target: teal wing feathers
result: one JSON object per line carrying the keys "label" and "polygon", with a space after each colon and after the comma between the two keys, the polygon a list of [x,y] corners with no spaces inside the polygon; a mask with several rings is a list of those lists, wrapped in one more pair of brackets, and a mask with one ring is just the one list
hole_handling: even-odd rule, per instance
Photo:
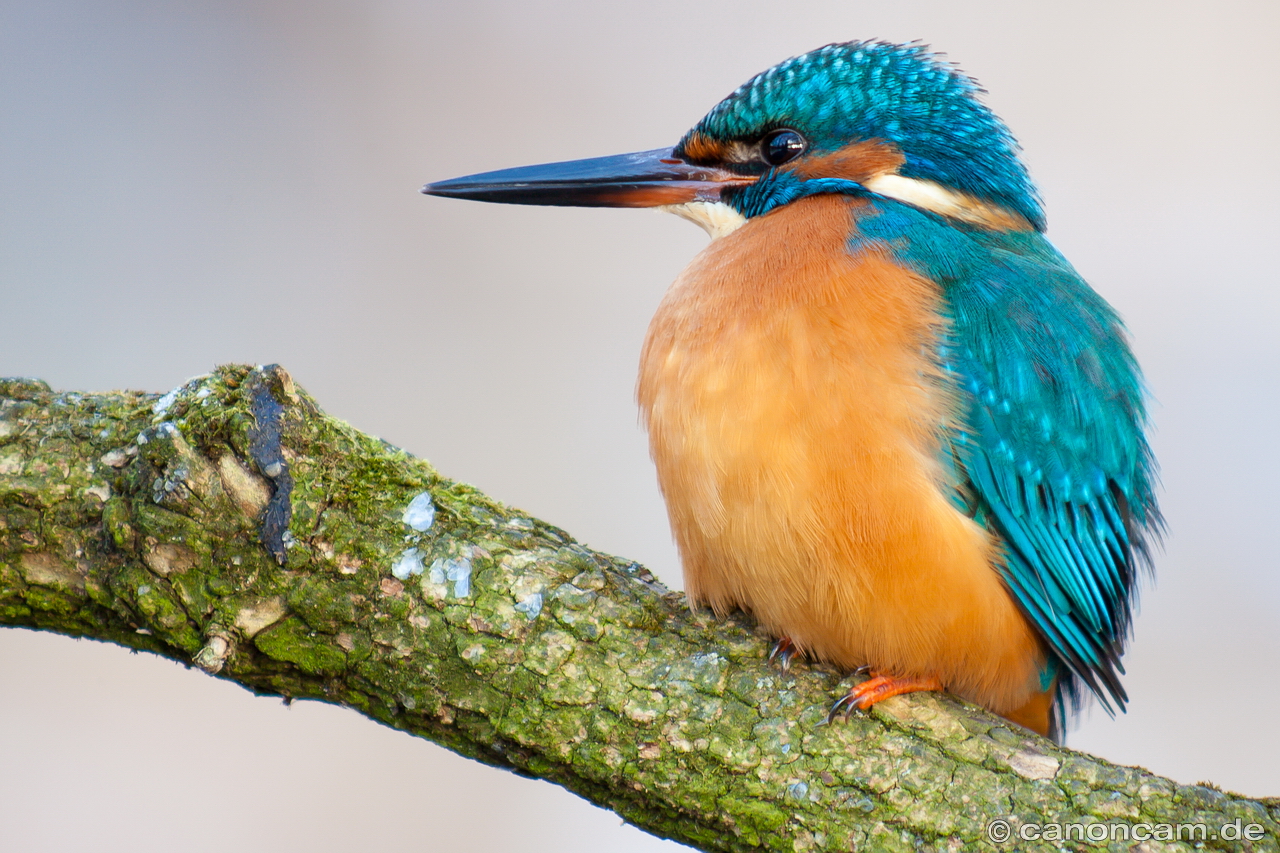
{"label": "teal wing feathers", "polygon": [[997,233],[963,229],[900,204],[885,202],[859,223],[859,241],[872,241],[943,286],[950,323],[939,353],[941,367],[954,382],[964,411],[949,436],[953,467],[957,474],[958,498],[978,520],[999,534],[1007,547],[1003,573],[1009,589],[1056,657],[1045,684],[1057,677],[1060,714],[1080,700],[1079,686],[1086,685],[1108,709],[1123,708],[1128,698],[1120,682],[1122,652],[1136,591],[1136,569],[1147,557],[1147,542],[1161,527],[1154,495],[1154,465],[1144,433],[1146,417],[1141,376],[1118,317],[1038,232]]}
{"label": "teal wing feathers", "polygon": [[942,358],[954,366],[967,408],[967,429],[957,434],[953,449],[972,486],[977,516],[1001,534],[1007,546],[1006,583],[1069,673],[1061,682],[1068,693],[1078,678],[1109,707],[1123,708],[1127,698],[1118,676],[1135,593],[1135,567],[1145,554],[1145,536],[1157,521],[1152,485],[1152,459],[1143,433],[1146,419],[1140,375],[1117,315],[1037,233],[986,239],[990,260],[976,274],[948,283],[946,290],[952,317],[951,341]]}

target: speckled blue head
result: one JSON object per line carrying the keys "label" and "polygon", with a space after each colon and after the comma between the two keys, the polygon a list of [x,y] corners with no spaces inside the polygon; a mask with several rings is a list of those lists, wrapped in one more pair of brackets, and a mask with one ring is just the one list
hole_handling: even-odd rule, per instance
{"label": "speckled blue head", "polygon": [[829,45],[783,62],[751,79],[718,104],[686,135],[677,152],[698,136],[718,141],[754,141],[776,128],[792,128],[807,137],[810,153],[832,153],[860,141],[879,140],[894,145],[905,159],[897,173],[905,177],[929,181],[1018,213],[1040,231],[1046,226],[1039,197],[1018,154],[1019,146],[1003,122],[979,99],[984,90],[973,80],[921,44],[895,45],[872,40]]}

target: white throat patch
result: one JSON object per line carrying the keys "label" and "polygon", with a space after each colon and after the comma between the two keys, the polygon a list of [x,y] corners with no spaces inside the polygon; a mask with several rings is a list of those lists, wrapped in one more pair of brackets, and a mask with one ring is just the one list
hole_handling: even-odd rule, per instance
{"label": "white throat patch", "polygon": [[723,202],[707,202],[696,201],[675,205],[666,205],[658,207],[656,209],[674,214],[698,225],[704,229],[713,240],[723,237],[745,224],[746,220],[739,212]]}

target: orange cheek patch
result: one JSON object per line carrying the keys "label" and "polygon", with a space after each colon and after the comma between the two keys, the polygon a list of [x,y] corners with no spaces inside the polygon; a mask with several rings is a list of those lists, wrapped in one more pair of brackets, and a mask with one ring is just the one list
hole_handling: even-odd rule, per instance
{"label": "orange cheek patch", "polygon": [[879,140],[874,139],[860,142],[827,155],[802,157],[791,171],[805,179],[822,178],[839,178],[861,183],[876,175],[894,173],[905,163],[905,159],[895,145]]}

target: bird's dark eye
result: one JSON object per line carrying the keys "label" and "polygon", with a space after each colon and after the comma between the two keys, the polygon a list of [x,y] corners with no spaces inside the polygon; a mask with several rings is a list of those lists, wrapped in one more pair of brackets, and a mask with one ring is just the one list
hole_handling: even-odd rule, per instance
{"label": "bird's dark eye", "polygon": [[779,166],[793,159],[805,151],[807,144],[806,140],[796,131],[789,129],[778,129],[766,135],[762,141],[762,156],[767,163],[773,166]]}

